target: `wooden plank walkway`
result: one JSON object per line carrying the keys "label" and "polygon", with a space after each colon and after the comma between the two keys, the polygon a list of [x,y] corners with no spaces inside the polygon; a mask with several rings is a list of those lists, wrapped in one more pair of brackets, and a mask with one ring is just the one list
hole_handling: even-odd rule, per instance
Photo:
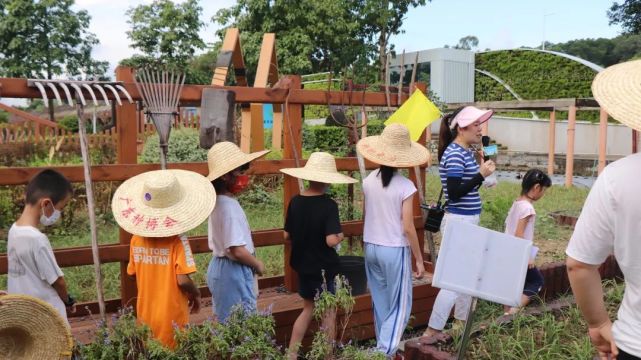
{"label": "wooden plank walkway", "polygon": [[[262,311],[270,309],[276,321],[276,339],[279,344],[287,345],[293,324],[302,309],[303,301],[297,293],[291,293],[280,287],[272,287],[259,290],[258,309]],[[356,340],[370,339],[375,337],[370,293],[355,297],[355,305],[345,333],[345,338]],[[431,283],[432,275],[428,274],[423,280],[414,280],[412,314],[414,319],[411,325],[416,327],[426,324],[434,302],[438,289],[432,288]],[[98,323],[98,316],[73,317],[69,319],[71,325],[74,338],[81,343],[87,343],[93,341]],[[199,324],[212,318],[211,298],[203,298],[203,307],[199,313],[191,316],[189,321],[193,324]],[[312,324],[304,340],[304,345],[310,344],[314,333],[317,329],[317,324]],[[338,325],[342,319],[342,314],[339,314]],[[114,320],[111,313],[108,322]]]}

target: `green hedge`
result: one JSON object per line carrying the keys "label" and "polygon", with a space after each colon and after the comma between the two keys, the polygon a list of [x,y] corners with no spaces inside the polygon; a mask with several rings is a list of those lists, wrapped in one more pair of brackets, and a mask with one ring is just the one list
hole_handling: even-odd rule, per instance
{"label": "green hedge", "polygon": [[[315,126],[309,126],[305,125],[303,128],[303,149],[307,151],[326,151],[331,153],[336,156],[344,156],[349,153],[348,140],[348,129],[343,127],[319,125]],[[378,135],[382,132],[384,125],[382,121],[378,120],[373,120],[368,122],[367,132],[369,136],[374,135]]]}
{"label": "green hedge", "polygon": [[[530,51],[518,51],[506,50],[497,52],[481,53],[476,55],[476,68],[490,72],[505,81],[518,94],[525,99],[583,98],[592,97],[591,84],[596,73],[589,68],[571,60],[554,55]],[[515,100],[515,98],[496,81],[482,74],[475,74],[475,101],[486,101]],[[586,111],[576,116],[581,120],[598,121],[599,114],[595,111]],[[557,119],[567,119],[567,112],[557,112]],[[521,116],[530,117],[530,112],[523,112]],[[539,116],[547,118],[548,114],[542,111]]]}
{"label": "green hedge", "polygon": [[[198,130],[187,128],[181,129],[173,129],[170,134],[167,158],[167,163],[182,162],[199,162],[206,161],[207,157],[207,151],[199,147],[199,134]],[[160,159],[159,139],[157,133],[146,138],[142,153],[139,159],[141,163],[158,163]]]}

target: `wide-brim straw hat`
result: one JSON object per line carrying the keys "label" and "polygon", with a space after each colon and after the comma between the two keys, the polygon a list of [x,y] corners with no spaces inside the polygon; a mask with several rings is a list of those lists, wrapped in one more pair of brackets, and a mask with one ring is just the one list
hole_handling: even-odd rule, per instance
{"label": "wide-brim straw hat", "polygon": [[261,157],[267,154],[271,150],[264,150],[248,154],[242,151],[235,143],[229,142],[219,142],[209,149],[207,154],[209,173],[207,177],[211,182],[237,168]]}
{"label": "wide-brim straw hat", "polygon": [[209,180],[200,174],[191,171],[171,169],[146,172],[129,179],[119,186],[112,199],[112,209],[115,220],[123,229],[132,234],[145,237],[166,237],[181,234],[198,226],[206,220],[215,207],[216,195],[215,191]]}
{"label": "wide-brim straw hat", "polygon": [[641,60],[635,60],[614,65],[607,68],[597,74],[592,84],[592,92],[599,105],[613,118],[627,126],[636,130],[641,131]]}
{"label": "wide-brim straw hat", "polygon": [[427,148],[416,142],[411,142],[409,131],[404,125],[396,123],[385,127],[381,135],[377,136],[371,136],[361,139],[357,144],[357,149],[362,156],[376,164],[399,168],[411,167],[428,163],[430,159],[430,154]]}
{"label": "wide-brim straw hat", "polygon": [[73,340],[69,326],[63,318],[53,306],[39,299],[30,296],[13,294],[0,296],[0,359],[31,359],[35,360],[46,359],[70,359],[72,355]]}
{"label": "wide-brim straw hat", "polygon": [[293,177],[306,180],[329,184],[345,184],[356,183],[358,180],[338,172],[334,158],[331,154],[324,152],[315,152],[311,154],[304,167],[298,168],[286,168],[279,170],[282,172]]}

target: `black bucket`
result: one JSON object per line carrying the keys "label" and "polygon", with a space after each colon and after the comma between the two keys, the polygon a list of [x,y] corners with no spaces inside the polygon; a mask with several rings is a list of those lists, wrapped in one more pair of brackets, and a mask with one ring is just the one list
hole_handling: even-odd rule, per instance
{"label": "black bucket", "polygon": [[353,296],[364,294],[367,292],[367,279],[365,269],[364,257],[356,256],[340,256],[339,274],[344,275],[352,289],[352,294]]}

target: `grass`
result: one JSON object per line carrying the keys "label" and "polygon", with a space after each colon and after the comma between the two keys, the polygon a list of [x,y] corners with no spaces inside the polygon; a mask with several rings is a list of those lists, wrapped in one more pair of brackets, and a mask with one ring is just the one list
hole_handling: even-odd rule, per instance
{"label": "grass", "polygon": [[[579,214],[589,190],[577,187],[567,188],[560,186],[553,186],[547,190],[545,196],[534,204],[537,213],[534,244],[540,248],[537,258],[537,264],[559,261],[565,258],[564,250],[572,234],[572,228],[558,225],[548,214],[559,211],[572,214]],[[513,202],[520,194],[520,184],[507,182],[501,182],[494,188],[482,188],[480,192],[483,203],[483,211],[481,215],[481,226],[498,231],[504,231],[504,221]],[[427,199],[435,202],[441,189],[438,177],[430,174],[427,181]],[[437,234],[434,239],[439,243],[441,234]]]}
{"label": "grass", "polygon": [[[551,312],[545,312],[539,316],[527,315],[517,315],[512,323],[503,325],[493,322],[502,312],[501,305],[494,304],[482,301],[477,311],[477,319],[476,324],[483,322],[489,322],[489,326],[477,337],[472,339],[469,344],[466,359],[512,359],[516,360],[537,359],[590,359],[596,354],[587,334],[587,326],[578,308],[573,306],[563,310],[558,316]],[[606,288],[605,300],[611,318],[615,318],[623,296],[624,285],[610,280],[603,283]],[[457,337],[452,345],[446,349],[452,352],[457,351],[459,341]]]}

